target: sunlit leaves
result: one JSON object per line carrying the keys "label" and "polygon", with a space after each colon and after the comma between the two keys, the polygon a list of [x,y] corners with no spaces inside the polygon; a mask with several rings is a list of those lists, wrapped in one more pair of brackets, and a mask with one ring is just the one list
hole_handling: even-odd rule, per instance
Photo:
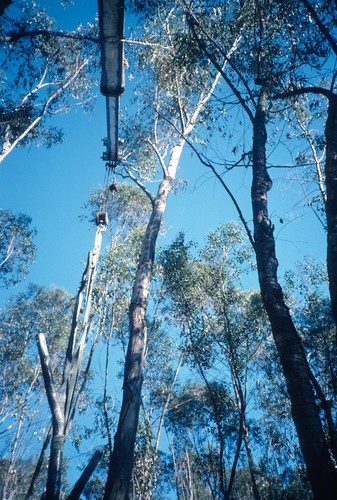
{"label": "sunlit leaves", "polygon": [[113,233],[117,231],[118,236],[126,236],[131,228],[135,229],[143,226],[147,223],[151,207],[150,201],[144,193],[136,187],[131,184],[123,183],[119,184],[118,181],[111,179],[107,187],[98,187],[92,190],[88,200],[83,207],[89,214],[82,215],[82,218],[88,219],[91,224],[95,223],[96,211],[107,211],[110,222],[108,228]]}
{"label": "sunlit leaves", "polygon": [[[25,378],[21,370],[25,371],[25,367],[39,365],[36,344],[36,334],[43,332],[46,336],[49,344],[54,353],[55,367],[59,368],[62,363],[64,354],[63,350],[66,345],[67,336],[70,326],[72,310],[72,298],[62,289],[47,290],[35,285],[30,285],[27,292],[13,297],[8,303],[5,310],[1,310],[1,353],[3,357],[1,365],[4,369],[9,368],[8,362],[13,364],[7,372],[7,377],[11,377],[12,383],[7,383],[6,390],[12,391],[16,385],[25,383]],[[21,372],[21,376],[15,376]]]}
{"label": "sunlit leaves", "polygon": [[81,26],[71,35],[57,31],[56,23],[46,12],[35,4],[28,3],[23,0],[16,0],[9,11],[10,17],[5,16],[2,31],[4,42],[1,46],[0,58],[1,64],[0,80],[1,84],[0,96],[3,103],[0,107],[0,142],[2,159],[17,145],[24,146],[37,140],[39,144],[49,146],[62,140],[62,132],[54,128],[47,128],[46,119],[56,113],[67,113],[75,106],[79,106],[83,109],[90,109],[92,105],[95,73],[98,63],[96,44],[91,41],[96,34],[96,28],[93,23],[86,27]]}
{"label": "sunlit leaves", "polygon": [[73,302],[71,297],[63,290],[59,289],[48,290],[42,287],[31,285],[27,291],[11,298],[6,305],[0,312],[0,365],[1,383],[0,388],[1,398],[0,412],[1,434],[3,439],[1,449],[2,457],[11,458],[13,464],[21,457],[34,453],[45,435],[49,424],[49,413],[43,408],[44,390],[36,342],[36,335],[43,332],[46,336],[53,353],[54,377],[60,382],[62,378],[62,369],[72,313]]}
{"label": "sunlit leaves", "polygon": [[28,273],[29,265],[33,263],[35,258],[36,250],[34,239],[36,232],[35,228],[31,227],[31,218],[24,214],[13,214],[11,210],[0,209],[0,284],[5,287],[8,287],[16,284],[20,281],[25,278]]}

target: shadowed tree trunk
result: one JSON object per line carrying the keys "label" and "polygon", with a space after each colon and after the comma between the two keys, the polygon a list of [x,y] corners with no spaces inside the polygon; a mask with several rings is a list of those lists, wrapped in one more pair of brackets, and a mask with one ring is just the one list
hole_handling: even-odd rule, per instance
{"label": "shadowed tree trunk", "polygon": [[104,448],[96,450],[76,483],[71,492],[67,498],[67,500],[80,500],[81,495],[90,479],[97,466],[102,459],[104,452]]}
{"label": "shadowed tree trunk", "polygon": [[272,224],[268,216],[267,192],[271,187],[271,181],[267,172],[266,165],[265,147],[267,137],[265,124],[266,118],[266,93],[262,88],[253,125],[253,161],[252,206],[253,210],[255,247],[260,287],[264,304],[271,323],[274,338],[285,377],[288,391],[291,402],[292,414],[298,435],[313,492],[316,499],[332,499],[337,498],[337,474],[330,456],[323,430],[318,407],[315,400],[315,396],[311,382],[310,371],[300,337],[296,330],[289,313],[289,309],[284,302],[282,290],[278,282],[277,275],[278,262],[276,258],[275,243]]}
{"label": "shadowed tree trunk", "polygon": [[155,199],[151,216],[144,239],[129,309],[129,316],[130,334],[124,373],[123,395],[122,406],[117,431],[115,435],[113,452],[110,461],[109,474],[105,494],[105,499],[128,499],[128,490],[132,475],[134,450],[141,400],[141,391],[143,380],[143,363],[147,340],[147,326],[145,317],[148,300],[149,287],[154,259],[156,242],[168,196],[172,188],[172,178],[168,177],[162,181]]}
{"label": "shadowed tree trunk", "polygon": [[12,0],[1,0],[0,5],[0,16],[4,14],[4,12],[8,6],[12,3]]}
{"label": "shadowed tree trunk", "polygon": [[[337,475],[324,434],[320,414],[320,409],[316,403],[311,374],[301,340],[292,321],[288,308],[284,302],[283,293],[277,278],[277,263],[272,223],[268,216],[267,193],[271,186],[271,181],[266,168],[266,104],[267,96],[265,90],[261,91],[256,108],[256,112],[253,114],[247,100],[234,83],[223,75],[226,82],[253,123],[253,165],[252,202],[254,225],[254,239],[252,243],[255,250],[261,294],[272,328],[274,338],[285,377],[289,396],[291,401],[292,413],[313,492],[316,499],[337,498]],[[337,199],[335,195],[337,184],[333,177],[337,172],[337,158],[335,152],[337,148],[337,127],[336,106],[335,101],[332,109],[330,102],[329,123],[326,129],[326,138],[333,137],[333,144],[326,147],[330,163],[326,166],[330,176],[331,189],[329,210],[331,238],[329,235],[328,251],[330,263],[330,294],[337,296],[337,284],[334,288],[335,277],[333,275],[336,267],[337,245],[337,210]],[[216,58],[208,49],[205,41],[210,42],[217,52],[220,47],[202,27],[192,12],[191,28],[200,47],[216,67],[220,68]],[[254,101],[244,75],[234,65],[233,69]],[[259,27],[262,37],[264,24],[261,16]],[[326,32],[319,24],[320,31],[331,41]],[[337,55],[337,48],[332,44],[333,49]],[[305,89],[299,89],[299,93],[305,93]],[[309,89],[317,94],[321,91]],[[195,26],[200,30],[200,35],[196,31]],[[305,5],[312,5],[305,1]]]}
{"label": "shadowed tree trunk", "polygon": [[[327,238],[327,264],[329,280],[329,284],[332,312],[337,328],[337,95],[331,93],[329,96],[328,116],[325,129],[326,143],[326,162],[325,166],[326,188],[326,211],[328,235]],[[336,342],[337,340],[337,330],[336,332]]]}

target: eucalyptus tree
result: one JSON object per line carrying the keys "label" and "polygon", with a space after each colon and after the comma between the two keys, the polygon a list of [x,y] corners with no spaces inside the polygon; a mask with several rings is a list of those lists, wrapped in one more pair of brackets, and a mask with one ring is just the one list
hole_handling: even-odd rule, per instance
{"label": "eucalyptus tree", "polygon": [[[189,25],[199,46],[219,70],[226,56],[225,44],[222,40],[223,32],[218,28],[225,18],[232,16],[245,24],[240,46],[230,61],[230,74],[224,75],[224,80],[251,122],[252,140],[251,162],[252,172],[252,183],[251,194],[254,230],[252,235],[240,211],[240,215],[248,231],[256,256],[258,274],[263,302],[269,318],[284,374],[291,403],[291,409],[313,491],[316,497],[334,498],[337,490],[337,479],[333,461],[330,454],[334,449],[334,445],[330,446],[334,439],[334,433],[330,434],[327,440],[323,430],[319,407],[315,397],[322,394],[321,388],[312,386],[312,374],[301,339],[292,319],[277,276],[278,263],[275,249],[274,227],[268,213],[268,192],[273,185],[267,169],[266,151],[267,145],[267,130],[271,101],[282,89],[285,82],[293,76],[295,69],[306,61],[313,64],[322,53],[320,39],[310,37],[310,20],[307,16],[302,18],[301,29],[301,36],[297,45],[293,35],[293,25],[285,4],[280,2],[256,1],[238,5],[234,3],[227,9],[217,8],[218,24],[208,22],[203,2],[193,10],[186,4],[189,14]],[[310,48],[306,44],[306,35],[311,39]],[[298,54],[303,54],[303,59],[299,59]]]}
{"label": "eucalyptus tree", "polygon": [[[202,456],[207,443],[213,442],[209,452],[199,464],[213,493],[213,497],[230,498],[234,486],[237,468],[244,448],[251,481],[252,495],[256,498],[260,498],[254,461],[249,435],[249,425],[247,417],[249,395],[248,382],[254,372],[253,368],[257,353],[261,347],[261,337],[266,328],[257,294],[253,292],[240,292],[238,288],[241,275],[251,269],[252,265],[250,249],[244,239],[241,230],[233,223],[221,227],[209,234],[206,246],[200,252],[200,258],[193,258],[181,235],[161,255],[166,293],[171,298],[175,316],[186,342],[185,355],[196,370],[203,383],[202,391],[207,399],[207,416],[201,416],[201,408],[195,413],[199,416],[188,416],[192,411],[187,399],[186,403],[176,403],[178,415],[175,420],[175,404],[173,400],[172,411],[176,427],[181,421],[182,417],[178,412],[183,412],[186,419],[194,419],[197,429],[191,442],[198,456]],[[186,429],[180,429],[183,435],[188,436],[187,429],[192,426],[186,423]],[[194,392],[187,389],[187,394]],[[185,442],[181,437],[178,441]]]}
{"label": "eucalyptus tree", "polygon": [[[128,311],[133,282],[140,256],[141,247],[149,216],[152,209],[150,201],[144,192],[132,184],[123,183],[113,185],[118,188],[113,197],[108,189],[101,188],[93,192],[87,207],[91,212],[90,219],[93,220],[96,212],[102,205],[107,210],[109,221],[107,232],[111,237],[109,244],[99,266],[99,270],[96,280],[95,296],[99,302],[98,314],[96,324],[106,344],[106,364],[104,378],[104,395],[100,399],[103,403],[98,408],[97,422],[103,420],[102,434],[108,442],[110,454],[113,450],[113,430],[116,424],[116,414],[112,406],[112,398],[107,386],[113,375],[109,359],[116,349],[125,355],[127,347],[128,333]],[[162,308],[163,291],[161,287],[161,271],[155,268],[151,291],[151,302],[146,319],[149,337],[144,358],[144,383],[142,395],[140,422],[136,437],[133,476],[130,490],[134,496],[148,498],[156,489],[156,479],[161,472],[161,454],[159,449],[164,420],[173,388],[177,378],[181,364],[181,356],[175,341],[171,338],[170,327],[172,320],[170,312]],[[104,416],[102,420],[102,405]]]}
{"label": "eucalyptus tree", "polygon": [[[198,257],[193,257],[181,236],[162,252],[160,262],[163,267],[166,297],[172,300],[172,309],[186,340],[185,357],[195,367],[189,373],[193,381],[174,391],[166,424],[173,454],[179,493],[182,497],[189,477],[203,482],[211,498],[235,497],[244,488],[247,498],[262,498],[270,492],[279,496],[291,494],[293,498],[311,498],[310,487],[297,441],[286,390],[280,371],[278,356],[269,331],[261,300],[257,292],[238,290],[238,277],[252,266],[248,247],[239,244],[243,235],[233,223],[210,233],[206,247],[201,250]],[[300,269],[289,273],[288,279],[320,283],[319,274],[312,270],[311,278]],[[331,354],[321,347],[316,355],[331,368]],[[326,366],[319,381],[326,390],[331,375]],[[303,307],[295,308],[296,302],[288,295],[297,323]],[[310,333],[300,328],[301,334],[310,343]],[[316,321],[306,316],[306,326]],[[195,371],[201,381],[196,389]],[[331,382],[327,397],[333,397]],[[221,397],[216,387],[222,383]]]}
{"label": "eucalyptus tree", "polygon": [[85,27],[81,26],[73,33],[65,33],[57,29],[54,21],[43,8],[22,0],[14,0],[1,19],[2,25],[0,58],[1,62],[0,145],[0,163],[17,146],[25,146],[34,143],[41,146],[49,147],[62,140],[63,133],[61,129],[50,125],[50,118],[60,113],[66,113],[76,106],[89,110],[92,104],[94,79],[98,64],[96,28],[94,22]]}
{"label": "eucalyptus tree", "polygon": [[177,337],[176,328],[176,322],[172,311],[164,299],[165,288],[163,288],[161,272],[156,269],[156,282],[157,290],[152,289],[151,293],[152,299],[151,309],[152,313],[147,315],[149,338],[144,360],[144,381],[142,393],[142,404],[136,442],[133,474],[132,479],[132,494],[134,498],[142,498],[147,499],[160,497],[160,491],[170,489],[170,481],[174,480],[167,466],[168,454],[165,450],[166,439],[161,437],[166,427],[167,415],[172,404],[175,389],[180,383],[180,375],[184,365],[185,354],[183,344]]}
{"label": "eucalyptus tree", "polygon": [[[82,367],[84,350],[87,343],[92,321],[92,300],[96,269],[100,253],[102,241],[102,234],[105,230],[105,226],[101,222],[97,226],[93,249],[88,255],[87,261],[76,296],[73,313],[69,328],[68,342],[65,351],[65,359],[63,363],[62,378],[58,381],[54,376],[55,369],[49,350],[46,337],[43,331],[39,332],[37,336],[38,349],[45,388],[52,419],[52,432],[46,489],[46,496],[51,499],[58,500],[61,490],[61,479],[63,460],[64,444],[68,434],[89,372],[88,366],[91,362],[91,356],[89,356],[86,369]],[[82,370],[84,374],[84,381],[80,384],[80,377]],[[95,346],[95,340],[92,345]]]}
{"label": "eucalyptus tree", "polygon": [[[118,353],[125,354],[128,336],[128,311],[134,278],[139,260],[141,247],[152,206],[146,194],[132,183],[118,183],[114,180],[113,195],[108,186],[94,189],[85,207],[89,215],[85,217],[93,224],[97,211],[106,210],[109,222],[106,232],[108,244],[99,264],[94,289],[95,314],[93,328],[100,332],[100,342],[105,344],[106,354],[102,384],[103,388],[95,404],[97,415],[94,426],[86,431],[87,435],[92,438],[100,433],[110,452],[113,452],[113,430],[116,425],[116,413],[110,387],[115,378],[110,358]],[[145,391],[142,397],[141,421],[136,437],[134,463],[131,490],[136,497],[141,496],[145,498],[156,490],[156,479],[162,468],[159,447],[160,438],[171,392],[169,387],[174,385],[179,369],[176,358],[179,354],[167,330],[166,319],[170,313],[161,311],[162,292],[160,287],[161,277],[157,269],[151,292],[151,307],[146,320],[148,325],[149,335],[144,362]],[[101,482],[104,468],[102,463],[99,473],[90,482],[86,490],[90,496]],[[161,486],[165,482],[160,480]]]}
{"label": "eucalyptus tree", "polygon": [[[336,403],[336,358],[337,350],[334,337],[335,333],[334,323],[328,293],[328,276],[326,265],[314,262],[310,259],[306,259],[297,265],[298,272],[293,275],[286,273],[286,285],[296,298],[292,306],[298,327],[306,349],[312,368],[312,377],[313,383],[319,395],[321,407],[324,412],[324,426],[327,434],[330,438],[330,445],[336,455],[336,429],[335,425],[337,408]],[[297,293],[293,293],[295,288]]]}
{"label": "eucalyptus tree", "polygon": [[16,215],[10,210],[0,209],[0,283],[7,288],[12,285],[16,284],[20,281],[25,278],[28,273],[28,266],[34,262],[36,252],[36,248],[34,242],[34,238],[36,234],[36,229],[31,227],[32,219],[27,215],[21,213]]}
{"label": "eucalyptus tree", "polygon": [[[11,298],[1,313],[1,336],[0,340],[1,370],[1,433],[3,440],[1,451],[3,463],[2,472],[2,480],[1,499],[16,496],[16,491],[23,493],[16,474],[20,474],[20,461],[25,460],[32,456],[39,445],[39,440],[44,440],[49,424],[49,420],[45,411],[45,392],[43,386],[35,338],[40,331],[44,331],[49,343],[53,348],[55,364],[54,376],[58,379],[61,375],[58,366],[63,358],[73,302],[72,297],[63,290],[59,289],[46,290],[42,287],[30,285],[27,292]],[[33,466],[34,461],[29,459]]]}
{"label": "eucalyptus tree", "polygon": [[[139,231],[142,235],[142,224],[148,209],[147,199],[132,186],[122,185],[112,195],[107,187],[94,190],[85,206],[89,213],[87,218],[97,226],[93,251],[88,253],[88,258],[77,293],[72,318],[69,324],[68,344],[65,349],[65,359],[61,366],[62,376],[56,379],[53,373],[54,362],[50,348],[42,332],[38,336],[38,346],[43,376],[52,418],[52,431],[46,491],[47,498],[59,498],[63,486],[62,471],[64,443],[69,433],[77,410],[82,407],[83,394],[91,372],[94,352],[99,342],[104,339],[107,345],[107,369],[111,342],[117,338],[122,338],[125,333],[125,314],[128,304],[126,298],[135,268],[135,264],[139,251]],[[101,414],[99,420],[103,422],[103,439],[111,449],[107,392],[107,370],[103,384],[104,388],[100,403]],[[71,494],[71,499],[81,489],[85,488],[85,483],[104,453],[103,447],[93,455]],[[106,225],[97,222],[96,214],[102,207],[102,202],[112,222],[109,232]],[[108,232],[110,237],[106,253],[98,267],[103,234]],[[87,437],[97,436],[102,429],[95,425],[90,431],[86,431]],[[96,402],[88,397],[87,402],[93,406]]]}
{"label": "eucalyptus tree", "polygon": [[[135,439],[141,402],[141,391],[143,379],[143,363],[147,340],[147,330],[146,317],[156,244],[168,198],[176,182],[177,169],[188,136],[197,131],[198,126],[203,120],[202,113],[206,110],[220,77],[220,73],[216,71],[206,71],[196,66],[184,49],[181,30],[187,29],[180,21],[182,12],[173,8],[168,12],[160,11],[153,21],[144,26],[144,43],[137,64],[142,73],[142,81],[149,85],[136,93],[138,108],[133,116],[129,116],[124,126],[126,148],[123,153],[122,175],[132,179],[147,195],[151,203],[152,209],[143,240],[129,308],[130,335],[125,365],[122,406],[111,459],[108,479],[105,492],[105,498],[126,498],[132,471]],[[228,36],[228,55],[236,49],[236,36]],[[135,72],[133,78],[140,78]],[[151,183],[157,186],[153,190]],[[208,65],[205,59],[205,70]]]}

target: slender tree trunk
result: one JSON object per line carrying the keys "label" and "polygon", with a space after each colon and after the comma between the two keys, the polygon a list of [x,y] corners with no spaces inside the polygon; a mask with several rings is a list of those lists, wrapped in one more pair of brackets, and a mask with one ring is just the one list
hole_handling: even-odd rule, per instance
{"label": "slender tree trunk", "polygon": [[157,460],[158,454],[159,444],[160,440],[165,417],[167,413],[173,394],[174,387],[176,383],[184,358],[184,354],[183,351],[180,355],[176,369],[168,391],[167,397],[160,416],[157,432],[154,446],[156,455]]}
{"label": "slender tree trunk", "polygon": [[229,362],[231,373],[232,382],[234,390],[236,401],[240,416],[240,430],[242,427],[242,435],[245,446],[250,474],[253,494],[255,500],[261,500],[261,497],[257,483],[256,476],[256,469],[249,440],[249,428],[246,419],[246,395],[242,388],[241,381],[236,368],[236,362],[233,353],[231,332],[230,334],[230,357]]}
{"label": "slender tree trunk", "polygon": [[337,498],[337,474],[331,459],[323,431],[318,408],[310,379],[310,372],[301,340],[295,328],[289,313],[289,309],[284,302],[282,290],[277,279],[277,263],[272,223],[268,217],[267,192],[271,187],[271,181],[267,172],[266,165],[265,147],[267,137],[265,124],[266,118],[266,93],[262,90],[260,95],[254,122],[252,202],[254,225],[255,248],[260,286],[264,305],[270,320],[273,334],[283,370],[291,403],[293,419],[296,427],[309,478],[315,498],[328,500]]}
{"label": "slender tree trunk", "polygon": [[328,116],[325,129],[326,143],[326,161],[325,165],[326,193],[327,197],[326,202],[326,211],[328,235],[327,238],[327,263],[331,303],[332,311],[336,326],[336,343],[337,341],[337,95],[332,94],[329,98]]}
{"label": "slender tree trunk", "polygon": [[246,420],[245,411],[243,417],[243,436],[247,455],[250,474],[252,486],[253,496],[255,500],[261,500],[261,495],[258,487],[257,478],[257,471],[254,460],[253,455],[250,444],[249,437],[249,429]]}
{"label": "slender tree trunk", "polygon": [[61,472],[63,452],[64,434],[64,416],[62,400],[56,389],[53,379],[50,358],[44,334],[38,334],[38,347],[44,381],[48,400],[52,415],[52,434],[47,481],[45,497],[49,500],[58,500],[60,494],[61,484]]}
{"label": "slender tree trunk", "polygon": [[81,495],[90,479],[92,475],[103,456],[104,452],[104,448],[96,450],[92,456],[89,462],[83,471],[80,477],[73,488],[71,492],[67,498],[67,500],[80,500]]}
{"label": "slender tree trunk", "polygon": [[35,488],[36,481],[40,473],[43,463],[45,456],[45,454],[50,442],[52,434],[52,424],[50,424],[46,435],[43,444],[33,475],[30,484],[28,491],[25,497],[25,500],[28,500],[33,497]]}
{"label": "slender tree trunk", "polygon": [[161,183],[156,197],[154,201],[151,217],[147,227],[144,239],[129,309],[129,315],[130,335],[125,365],[122,406],[116,434],[114,441],[114,449],[111,457],[108,478],[105,493],[105,499],[114,500],[125,500],[128,496],[128,491],[132,473],[135,441],[138,423],[139,412],[141,403],[141,391],[143,380],[143,365],[147,339],[147,326],[145,317],[148,300],[149,289],[157,239],[168,196],[172,188],[173,179],[169,177],[164,179]]}
{"label": "slender tree trunk", "polygon": [[[181,126],[180,137],[172,148],[167,167],[155,144],[150,143],[158,156],[163,172],[163,179],[160,184],[156,196],[152,201],[152,213],[145,233],[129,309],[129,341],[125,363],[122,405],[114,441],[114,449],[110,458],[110,463],[104,498],[106,500],[124,500],[128,498],[128,492],[132,474],[135,442],[138,424],[139,411],[141,402],[141,391],[143,380],[143,365],[147,339],[146,313],[156,245],[157,240],[168,197],[172,189],[182,152],[186,142],[186,138],[193,130],[201,111],[212,96],[220,77],[220,71],[215,77],[208,90],[202,92],[190,117]],[[184,112],[180,106],[181,116]],[[176,91],[179,92],[179,85]]]}
{"label": "slender tree trunk", "polygon": [[[74,82],[81,72],[87,65],[90,60],[86,59],[78,65],[73,74],[49,96],[43,104],[42,104],[40,113],[28,124],[23,132],[16,134],[13,138],[11,129],[7,129],[6,137],[1,151],[0,152],[0,163],[13,151],[15,147],[23,141],[32,130],[38,126],[41,121],[47,114],[51,106],[58,97]],[[24,100],[30,95],[37,92],[40,89],[37,87],[29,92],[25,97]],[[15,111],[20,111],[20,107]]]}

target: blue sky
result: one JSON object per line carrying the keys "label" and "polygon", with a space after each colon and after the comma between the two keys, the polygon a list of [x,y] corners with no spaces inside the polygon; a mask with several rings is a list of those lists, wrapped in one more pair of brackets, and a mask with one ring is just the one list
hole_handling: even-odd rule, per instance
{"label": "blue sky", "polygon": [[[105,98],[100,95],[98,87],[94,113],[85,114],[78,110],[58,119],[56,124],[63,126],[65,133],[64,142],[48,150],[32,146],[28,149],[15,149],[0,166],[0,207],[29,214],[38,232],[36,243],[38,249],[36,261],[26,281],[14,289],[0,292],[0,305],[10,294],[23,290],[28,282],[63,287],[71,293],[75,293],[80,280],[87,253],[93,245],[94,229],[79,220],[81,207],[94,187],[104,183],[105,165],[101,158],[103,150],[102,138],[106,136]],[[229,220],[239,220],[231,201],[210,173],[187,148],[177,176],[188,180],[187,188],[182,193],[170,197],[165,219],[168,226],[167,241],[175,237],[180,230],[186,231],[186,238],[203,243],[208,231]],[[286,170],[275,170],[271,172],[274,182],[274,188],[270,193],[270,213],[275,224],[275,231],[281,274],[297,260],[302,260],[304,255],[325,258],[325,237],[319,224],[309,211],[302,206],[293,207],[301,187],[285,177],[290,173]],[[80,22],[84,23],[93,19],[96,14],[96,1],[81,3],[81,9],[73,6],[65,10],[55,6],[55,2],[44,0],[48,10],[62,28],[71,29]],[[251,216],[250,199],[250,172],[240,169],[225,176],[243,208],[248,220]],[[232,145],[218,137],[215,144],[222,152],[222,156],[230,155]],[[128,96],[132,94],[131,82],[127,81],[128,91],[121,101],[121,106],[127,104]],[[277,160],[283,164],[290,161],[285,148]],[[249,283],[249,287],[258,287],[255,275]],[[249,144],[251,140],[249,135],[243,139]],[[286,222],[282,225],[278,222],[281,217]],[[130,21],[126,16],[126,31]],[[160,243],[165,244],[163,237]]]}

